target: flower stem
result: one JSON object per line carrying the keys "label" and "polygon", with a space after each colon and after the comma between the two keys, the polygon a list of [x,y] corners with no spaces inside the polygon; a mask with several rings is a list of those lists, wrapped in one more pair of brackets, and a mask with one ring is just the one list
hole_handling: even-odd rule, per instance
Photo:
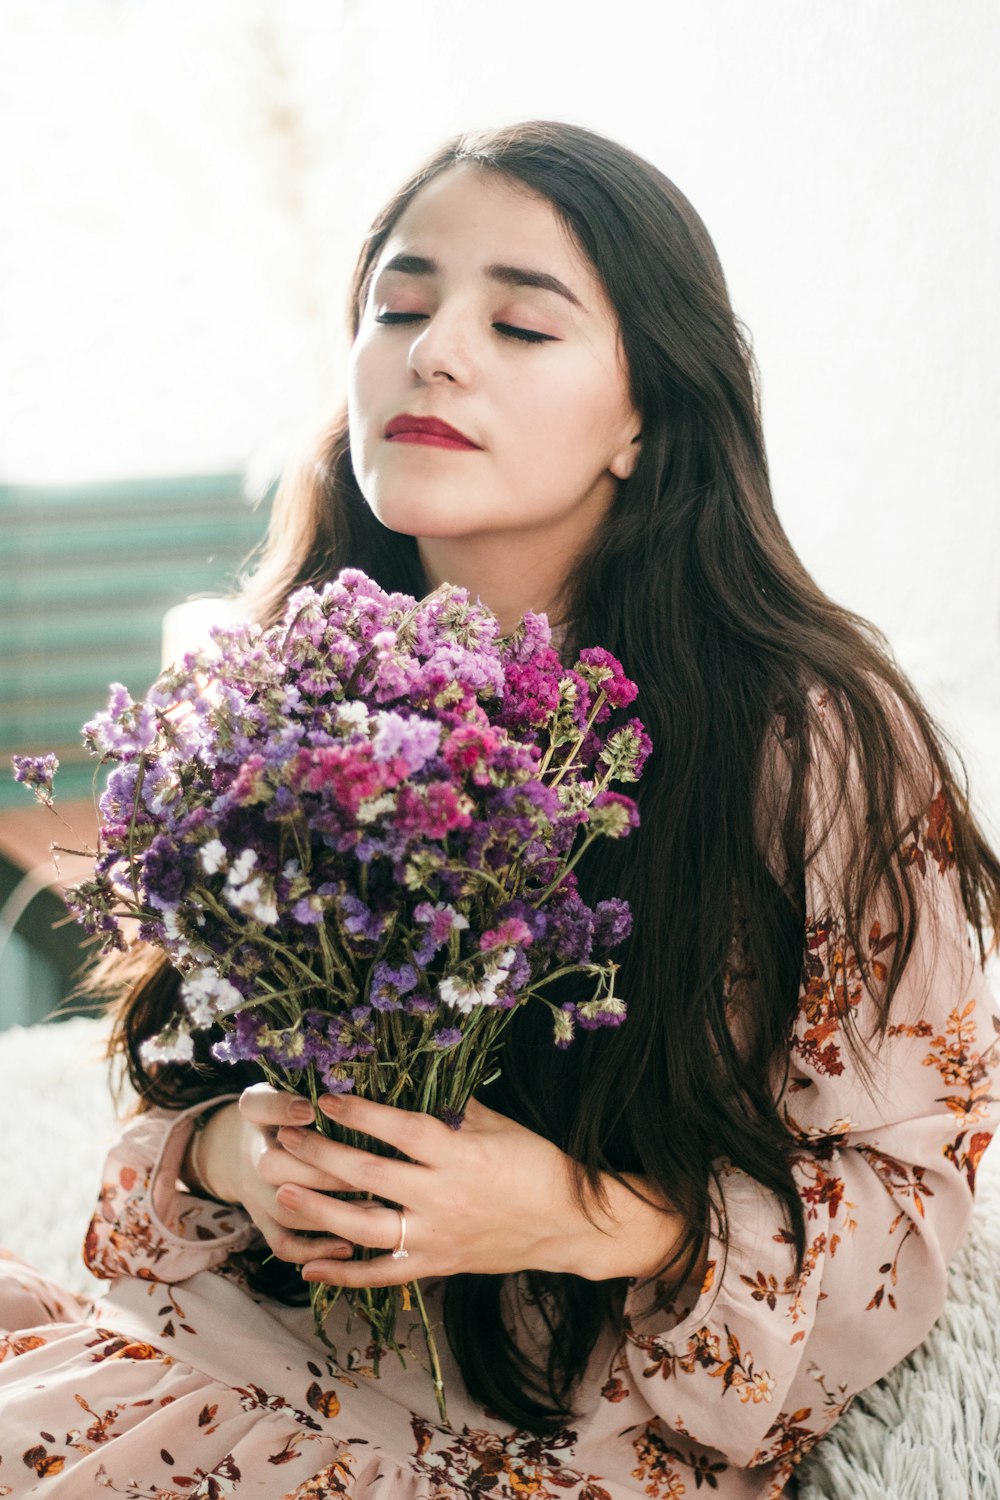
{"label": "flower stem", "polygon": [[426,1310],[419,1281],[415,1281],[410,1284],[418,1309],[431,1367],[431,1373],[440,1417],[443,1424],[448,1426],[445,1390],[436,1341]]}

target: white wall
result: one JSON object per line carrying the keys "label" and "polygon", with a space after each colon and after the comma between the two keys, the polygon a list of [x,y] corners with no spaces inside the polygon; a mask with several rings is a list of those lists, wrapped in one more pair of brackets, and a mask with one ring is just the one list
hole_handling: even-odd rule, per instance
{"label": "white wall", "polygon": [[341,389],[345,284],[360,236],[386,193],[446,133],[535,115],[571,119],[616,136],[656,161],[690,196],[711,229],[762,367],[765,421],[778,505],[795,544],[826,589],[887,629],[901,657],[965,746],[1000,827],[1000,436],[1000,296],[1000,91],[996,86],[1000,9],[995,0],[698,0],[698,4],[421,0],[0,0],[0,196],[3,206],[0,478],[74,478],[248,465],[259,481],[279,466],[296,436]]}

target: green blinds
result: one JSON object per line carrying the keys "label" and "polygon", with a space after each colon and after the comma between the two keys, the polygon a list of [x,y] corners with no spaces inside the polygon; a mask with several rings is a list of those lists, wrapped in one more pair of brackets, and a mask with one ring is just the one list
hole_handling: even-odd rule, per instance
{"label": "green blinds", "polygon": [[221,474],[58,486],[0,485],[0,806],[26,806],[31,794],[13,782],[10,755],[54,750],[61,760],[57,798],[88,795],[96,764],[80,746],[79,726],[106,703],[107,683],[118,679],[135,694],[142,694],[159,671],[162,616],[166,610],[192,596],[230,593],[245,559],[266,530],[267,505],[252,509],[243,497],[240,475]]}

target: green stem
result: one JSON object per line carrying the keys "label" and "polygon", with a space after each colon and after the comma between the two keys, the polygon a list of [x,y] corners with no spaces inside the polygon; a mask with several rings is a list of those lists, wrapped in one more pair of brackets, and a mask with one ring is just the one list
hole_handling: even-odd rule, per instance
{"label": "green stem", "polygon": [[562,765],[549,784],[556,787],[565,776],[570,768],[570,763],[578,750],[583,744],[587,736],[593,727],[599,710],[606,700],[606,695],[602,687],[600,688],[585,726],[579,734],[570,751],[569,760]]}
{"label": "green stem", "polygon": [[449,1425],[448,1420],[444,1384],[436,1342],[423,1299],[419,1281],[415,1281],[410,1284],[419,1314],[431,1367],[431,1372],[439,1414],[442,1422],[445,1426]]}
{"label": "green stem", "polygon": [[135,903],[139,904],[138,878],[135,854],[135,833],[146,766],[145,752],[140,752],[137,769],[137,778],[128,830],[128,839],[127,850],[129,862],[130,883]]}
{"label": "green stem", "polygon": [[598,835],[592,834],[587,836],[568,861],[560,873],[542,892],[535,895],[532,899],[532,904],[537,907],[546,901],[574,868],[582,856]]}

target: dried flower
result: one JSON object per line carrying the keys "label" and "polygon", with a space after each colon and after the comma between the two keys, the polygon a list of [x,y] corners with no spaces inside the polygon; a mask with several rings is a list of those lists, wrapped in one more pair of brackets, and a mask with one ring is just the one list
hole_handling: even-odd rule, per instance
{"label": "dried flower", "polygon": [[[502,1059],[503,1032],[513,1008],[529,1002],[550,1007],[555,1045],[569,1046],[576,1029],[619,1026],[626,1017],[609,952],[629,936],[632,915],[623,900],[587,905],[577,889],[574,865],[595,838],[627,836],[638,824],[636,804],[609,784],[637,779],[651,746],[639,721],[615,719],[637,694],[616,658],[601,648],[585,650],[571,668],[559,661],[545,617],[532,614],[505,640],[494,616],[461,590],[445,585],[422,601],[384,591],[358,570],[346,569],[324,588],[296,590],[281,622],[268,630],[245,624],[214,631],[213,646],[163,673],[141,703],[115,683],[106,709],[84,728],[85,744],[112,768],[101,801],[101,850],[94,877],[71,892],[71,907],[106,947],[124,946],[123,917],[139,918],[143,938],[164,950],[181,974],[179,1010],[142,1051],[147,1066],[191,1061],[195,1034],[215,1027],[214,1055],[223,1062],[256,1062],[265,1077],[316,1102],[321,1091],[354,1092],[433,1113],[457,1127],[470,1096]],[[399,1290],[390,1287],[354,1300],[372,1326],[376,1350],[393,1348]],[[20,759],[17,777],[50,802],[55,756]],[[562,1005],[549,992],[555,976],[573,974],[581,997]],[[318,1325],[339,1291],[319,1285],[312,1290]]]}

